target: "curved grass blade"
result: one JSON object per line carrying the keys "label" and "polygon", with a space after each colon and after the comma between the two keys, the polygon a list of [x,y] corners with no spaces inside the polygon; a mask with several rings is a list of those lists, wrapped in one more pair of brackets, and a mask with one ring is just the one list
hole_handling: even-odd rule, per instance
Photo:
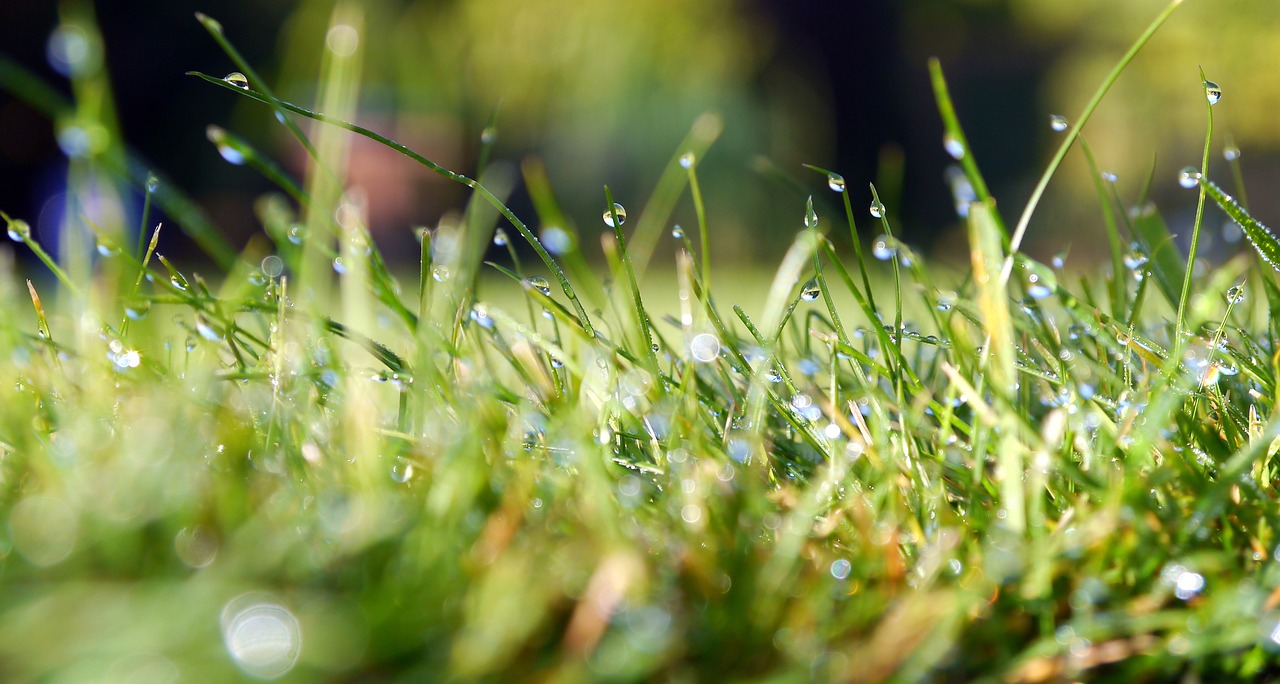
{"label": "curved grass blade", "polygon": [[1011,237],[1009,248],[1000,276],[1002,282],[1007,284],[1013,269],[1013,254],[1018,251],[1035,210],[1050,181],[1085,124],[1089,120],[1104,96],[1133,59],[1183,1],[1173,0],[1151,23],[1116,64],[1079,115],[1073,120],[1072,125],[1050,163],[1037,183],[1022,213]]}
{"label": "curved grass blade", "polygon": [[1242,205],[1233,197],[1225,192],[1213,182],[1202,178],[1201,186],[1209,197],[1234,221],[1240,226],[1262,259],[1275,270],[1280,271],[1280,241],[1270,229],[1252,217]]}
{"label": "curved grass blade", "polygon": [[229,84],[225,80],[199,72],[192,71],[187,73],[256,101],[313,119],[322,123],[335,126],[365,137],[408,157],[443,177],[471,188],[513,225],[533,248],[557,279],[565,294],[574,306],[582,325],[592,337],[595,332],[588,316],[575,291],[559,265],[531,231],[510,209],[487,188],[478,181],[445,168],[404,145],[364,127],[292,104],[282,100],[273,100],[261,93]]}

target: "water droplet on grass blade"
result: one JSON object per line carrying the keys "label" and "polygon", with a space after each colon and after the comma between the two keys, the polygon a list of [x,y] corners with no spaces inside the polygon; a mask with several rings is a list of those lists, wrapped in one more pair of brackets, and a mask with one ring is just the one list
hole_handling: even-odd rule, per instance
{"label": "water droplet on grass blade", "polygon": [[[575,243],[574,238],[569,232],[557,226],[548,226],[543,229],[540,234],[540,240],[547,250],[553,254],[560,255],[570,252],[573,248]],[[619,218],[623,219],[623,215],[620,211]]]}
{"label": "water droplet on grass blade", "polygon": [[964,158],[966,151],[964,144],[955,136],[948,132],[943,137],[943,146],[948,155],[956,160],[960,160]]}
{"label": "water droplet on grass blade", "polygon": [[841,175],[833,173],[828,173],[828,185],[831,190],[835,192],[842,193],[846,191],[846,184],[844,179]]}
{"label": "water droplet on grass blade", "polygon": [[1050,116],[1050,127],[1055,132],[1063,132],[1067,130],[1069,126],[1069,120],[1064,116],[1056,114]]}
{"label": "water droplet on grass blade", "polygon": [[885,208],[883,204],[877,200],[876,200],[871,203],[869,210],[872,217],[877,218],[883,218],[885,214]]}
{"label": "water droplet on grass blade", "polygon": [[249,87],[249,83],[247,78],[243,73],[236,71],[226,75],[223,80],[230,85],[247,90]]}
{"label": "water droplet on grass blade", "polygon": [[9,221],[7,233],[9,238],[16,242],[24,242],[30,238],[31,234],[31,230],[29,224],[25,221],[19,219]]}
{"label": "water droplet on grass blade", "polygon": [[449,268],[445,266],[436,266],[432,272],[433,279],[440,283],[448,280],[451,274]]}
{"label": "water droplet on grass blade", "polygon": [[493,239],[493,245],[500,247],[505,247],[508,243],[508,237],[505,231],[501,228],[496,228]]}
{"label": "water droplet on grass blade", "polygon": [[202,315],[196,315],[196,330],[201,336],[208,340],[217,342],[223,340],[223,334],[219,331]]}
{"label": "water droplet on grass blade", "polygon": [[615,202],[612,207],[612,210],[606,209],[603,213],[603,220],[606,225],[610,227],[615,227],[613,216],[616,214],[618,226],[625,223],[627,214],[625,208],[620,204]]}
{"label": "water droplet on grass blade", "polygon": [[1110,172],[1105,171],[1100,173],[1101,179],[1108,183],[1115,183],[1118,179],[1117,175]]}
{"label": "water droplet on grass blade", "polygon": [[523,280],[526,286],[537,290],[545,295],[550,295],[550,285],[546,278],[539,276],[531,276]]}
{"label": "water droplet on grass blade", "polygon": [[680,225],[675,225],[671,232],[671,236],[676,239],[684,239],[684,234],[683,230]]}
{"label": "water droplet on grass blade", "polygon": [[414,467],[408,463],[395,463],[391,469],[391,477],[394,482],[402,484],[408,482],[414,476]]}
{"label": "water droplet on grass blade", "polygon": [[1222,89],[1216,82],[1210,81],[1205,81],[1204,85],[1206,97],[1210,105],[1216,104],[1222,97]]}
{"label": "water droplet on grass blade", "polygon": [[818,282],[816,279],[812,279],[803,286],[801,293],[801,299],[805,301],[814,301],[818,299],[821,294],[821,290]]}
{"label": "water droplet on grass blade", "polygon": [[782,374],[775,368],[769,368],[764,374],[763,376],[765,380],[771,383],[780,383],[783,379]]}
{"label": "water droplet on grass blade", "polygon": [[1227,294],[1228,304],[1235,305],[1242,303],[1245,298],[1243,285],[1236,285],[1228,289]]}
{"label": "water droplet on grass blade", "polygon": [[891,239],[886,235],[881,235],[872,243],[872,254],[876,259],[884,261],[890,260],[896,255],[897,251],[896,247],[890,244]]}
{"label": "water droplet on grass blade", "polygon": [[1125,254],[1123,258],[1123,262],[1126,267],[1131,270],[1137,270],[1141,268],[1148,262],[1149,258],[1141,249],[1138,245],[1135,244],[1130,246],[1130,251]]}
{"label": "water droplet on grass blade", "polygon": [[1223,156],[1226,161],[1235,161],[1240,157],[1241,153],[1240,149],[1233,145],[1229,145],[1223,149]]}
{"label": "water droplet on grass blade", "polygon": [[695,153],[691,152],[686,152],[680,156],[679,163],[682,168],[689,169],[693,167],[696,160]]}
{"label": "water droplet on grass blade", "polygon": [[1196,187],[1200,182],[1202,175],[1196,167],[1190,166],[1186,166],[1178,173],[1178,182],[1181,187],[1188,189]]}
{"label": "water droplet on grass blade", "polygon": [[806,203],[806,208],[804,220],[804,224],[806,228],[813,229],[817,228],[818,224],[818,216],[813,207],[812,196],[809,196]]}

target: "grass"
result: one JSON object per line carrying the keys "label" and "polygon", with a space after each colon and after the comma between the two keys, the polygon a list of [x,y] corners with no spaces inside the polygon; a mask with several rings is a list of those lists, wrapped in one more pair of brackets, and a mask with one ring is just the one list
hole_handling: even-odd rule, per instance
{"label": "grass", "polygon": [[[719,133],[719,121],[703,118],[676,152],[652,202],[629,215],[602,190],[604,277],[591,269],[576,233],[546,244],[502,203],[503,190],[450,171],[372,131],[277,99],[211,19],[201,18],[249,84],[197,75],[276,114],[312,157],[311,173],[299,183],[228,131],[211,132],[211,140],[282,187],[258,206],[266,233],[236,254],[217,241],[179,190],[141,169],[99,111],[104,144],[71,160],[72,217],[55,261],[19,217],[3,216],[11,237],[37,255],[54,277],[22,283],[7,252],[0,252],[0,396],[0,665],[9,681],[282,678],[295,681],[550,680],[1000,681],[1242,679],[1280,673],[1280,542],[1277,538],[1277,353],[1280,243],[1209,177],[1210,117],[1201,167],[1183,179],[1239,223],[1260,254],[1197,276],[1145,194],[1127,202],[1112,183],[1099,183],[1099,202],[1114,235],[1111,272],[1073,276],[1018,253],[1036,198],[1009,234],[965,138],[938,63],[931,70],[949,146],[964,170],[971,269],[957,281],[896,241],[883,205],[860,227],[839,173],[814,167],[815,192],[837,192],[845,212],[834,221],[817,213],[824,201],[796,208],[796,238],[757,309],[710,290],[716,238],[698,191],[697,163]],[[350,134],[366,136],[475,191],[465,218],[424,233],[417,278],[396,277],[363,227],[363,208],[333,171]],[[76,202],[98,176],[130,181],[148,198],[136,247],[124,226],[97,223]],[[679,192],[694,197],[697,229],[678,231],[670,310],[642,283]],[[155,252],[152,201],[202,242],[223,270],[208,279]],[[0,81],[68,126],[86,125],[84,102],[63,102],[3,62]],[[1138,40],[1077,119],[1034,193],[1037,199],[1077,140],[1105,91],[1178,3],[1174,1]],[[331,112],[354,101],[353,55],[326,55]],[[523,168],[542,225],[567,226],[537,164]],[[884,233],[872,251],[889,266],[836,250],[829,232]],[[533,247],[543,271],[522,264],[509,230]],[[494,236],[510,250],[507,264],[481,263]],[[313,142],[298,122],[326,123]],[[81,73],[77,89],[104,85]]]}

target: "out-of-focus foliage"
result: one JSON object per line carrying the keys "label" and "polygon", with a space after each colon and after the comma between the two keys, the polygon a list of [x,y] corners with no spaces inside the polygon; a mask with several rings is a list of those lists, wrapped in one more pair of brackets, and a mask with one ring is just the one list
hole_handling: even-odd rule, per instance
{"label": "out-of-focus foliage", "polygon": [[[711,0],[692,4],[670,0],[622,4],[600,0],[558,0],[534,4],[495,0],[469,2],[363,2],[366,41],[359,118],[449,166],[462,169],[473,163],[482,130],[496,108],[497,158],[517,161],[531,154],[543,157],[572,219],[596,215],[603,202],[599,187],[606,182],[629,204],[641,202],[697,117],[707,111],[719,113],[728,126],[709,160],[721,176],[707,188],[709,203],[721,206],[724,232],[771,210],[743,195],[743,183],[761,182],[749,163],[755,154],[771,155],[792,171],[830,146],[828,107],[816,89],[803,86],[812,77],[779,72],[772,31],[734,0]],[[374,197],[375,224],[396,229],[433,217],[456,200],[456,190],[423,176],[407,162],[357,144],[353,151],[353,180],[375,194],[396,188],[405,209],[397,215]],[[302,4],[281,35],[279,84],[283,96],[305,103],[313,97],[316,75],[314,58],[324,41],[333,3],[322,0]]]}

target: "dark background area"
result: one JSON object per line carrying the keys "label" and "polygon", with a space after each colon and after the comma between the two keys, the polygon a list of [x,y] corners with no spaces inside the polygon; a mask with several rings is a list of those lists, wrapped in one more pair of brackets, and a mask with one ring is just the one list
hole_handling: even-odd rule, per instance
{"label": "dark background area", "polygon": [[[895,197],[891,209],[907,240],[925,248],[958,225],[943,169],[952,161],[940,149],[941,130],[925,64],[929,56],[941,56],[966,130],[987,180],[1008,216],[1021,207],[1054,139],[1046,124],[1046,84],[1060,58],[1079,42],[1076,33],[1034,32],[1018,21],[1012,3],[868,0],[850,3],[771,0],[738,2],[735,10],[771,37],[760,49],[762,67],[746,76],[762,108],[780,96],[775,82],[798,79],[819,104],[808,112],[814,122],[826,122],[826,132],[794,147],[799,159],[839,170],[847,178],[855,208],[869,203],[868,181],[877,181],[883,193]],[[219,75],[230,62],[193,17],[198,9],[218,18],[244,55],[266,75],[281,72],[287,22],[297,21],[299,5],[290,2],[102,0],[94,4],[124,140],[139,154],[194,197],[235,245],[260,230],[252,212],[253,199],[272,187],[248,169],[223,163],[205,137],[206,125],[237,120],[236,108],[248,106],[183,72],[194,69]],[[47,200],[58,190],[66,166],[48,118],[5,92],[0,95],[0,209],[36,223]],[[67,93],[66,80],[48,66],[46,42],[59,17],[55,2],[0,2],[0,53]],[[431,225],[466,198],[464,194],[425,192],[436,200],[414,206],[375,229],[383,239],[402,242],[410,224]],[[657,144],[646,167],[628,168],[625,155],[603,174],[619,196],[642,196],[653,183],[650,173],[672,151]],[[778,142],[754,141],[744,132],[724,156],[724,165],[745,173],[753,154],[775,158]],[[544,141],[535,134],[504,136],[496,155],[514,160],[543,151]],[[484,102],[459,116],[462,126],[445,130],[474,138],[485,121]],[[780,216],[798,216],[803,197],[776,189]],[[781,168],[820,192],[821,184],[787,158]],[[778,243],[766,237],[749,256],[771,258]],[[566,198],[569,209],[601,203],[591,187],[584,199]],[[518,189],[511,202],[519,214],[532,213]],[[260,108],[248,116],[265,128],[271,114]],[[452,161],[466,173],[474,160],[463,155]],[[288,151],[275,150],[267,148],[290,168]],[[735,126],[735,111],[724,111],[727,128]],[[1143,27],[1136,23],[1125,31],[1130,41]],[[508,108],[502,116],[518,120],[524,113]],[[806,113],[788,112],[801,129]],[[180,248],[181,235],[171,231],[172,248]],[[369,52],[383,49],[375,39],[364,46]],[[382,6],[407,7],[409,2],[382,2]],[[739,228],[770,231],[768,225]],[[778,220],[766,212],[765,224]]]}

